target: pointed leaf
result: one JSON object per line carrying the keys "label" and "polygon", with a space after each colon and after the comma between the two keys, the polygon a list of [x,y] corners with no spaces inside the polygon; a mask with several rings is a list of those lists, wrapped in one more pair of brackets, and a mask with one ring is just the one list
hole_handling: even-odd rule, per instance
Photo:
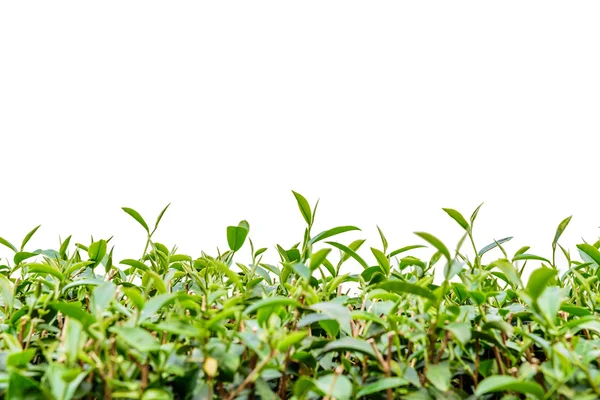
{"label": "pointed leaf", "polygon": [[46,274],[52,275],[62,281],[64,278],[63,274],[59,271],[55,267],[48,264],[35,263],[31,263],[27,265],[29,273]]}
{"label": "pointed leaf", "polygon": [[369,267],[369,265],[353,250],[351,248],[339,243],[335,242],[326,242],[326,244],[328,244],[339,249],[347,255],[353,258],[365,269]]}
{"label": "pointed leaf", "polygon": [[580,244],[576,246],[579,250],[591,258],[596,264],[600,265],[600,251],[595,247],[591,245],[587,244]]}
{"label": "pointed leaf", "polygon": [[494,375],[486,378],[479,384],[475,392],[475,396],[482,396],[489,393],[498,392],[507,392],[507,391],[533,395],[535,397],[540,399],[544,398],[545,391],[538,383],[531,381],[526,382],[518,380],[517,378],[510,376]]}
{"label": "pointed leaf", "polygon": [[146,231],[149,235],[150,232],[147,224],[140,214],[135,210],[131,208],[126,207],[122,207],[123,212],[124,211],[137,221]]}
{"label": "pointed leaf", "polygon": [[507,259],[498,259],[490,264],[490,266],[499,268],[505,275],[508,279],[512,286],[516,288],[522,288],[522,283],[517,271],[513,264]]}
{"label": "pointed leaf", "polygon": [[312,254],[310,258],[310,270],[314,270],[320,266],[326,258],[329,253],[330,253],[331,249],[330,248],[326,248],[318,251]]}
{"label": "pointed leaf", "polygon": [[427,246],[421,245],[409,245],[396,250],[391,252],[388,256],[390,258],[391,258],[397,255],[410,250],[420,248],[424,248]]}
{"label": "pointed leaf", "polygon": [[310,206],[307,200],[300,194],[294,191],[292,191],[292,192],[296,199],[298,204],[298,206],[304,219],[308,225],[312,225],[312,214]]}
{"label": "pointed leaf", "polygon": [[368,355],[376,359],[376,356],[373,349],[366,341],[350,337],[347,337],[330,342],[322,349],[321,354],[328,353],[334,351],[342,353],[342,352],[349,351],[356,352]]}
{"label": "pointed leaf", "polygon": [[371,248],[371,250],[375,257],[379,265],[386,276],[389,276],[390,270],[390,263],[389,261],[383,252],[375,248]]}
{"label": "pointed leaf", "polygon": [[137,327],[122,327],[114,326],[108,329],[109,331],[115,333],[127,344],[137,350],[143,353],[148,352],[156,351],[160,349],[160,344],[154,336],[144,329]]}
{"label": "pointed leaf", "polygon": [[373,383],[364,386],[357,392],[356,397],[358,398],[372,394],[381,392],[388,389],[392,389],[397,387],[409,385],[409,381],[403,378],[397,377],[392,377],[388,378],[379,379]]}
{"label": "pointed leaf", "polygon": [[163,216],[171,204],[172,203],[170,203],[166,205],[163,210],[162,210],[157,218],[153,231],[153,233],[157,229],[160,222]]}
{"label": "pointed leaf", "polygon": [[564,231],[568,225],[572,218],[572,216],[570,216],[566,218],[558,225],[552,245],[553,249],[555,249],[558,243],[558,241]]}
{"label": "pointed leaf", "polygon": [[18,249],[8,241],[5,239],[1,237],[0,238],[0,244],[1,244],[7,247],[15,252],[18,252]]}
{"label": "pointed leaf", "polygon": [[36,232],[40,227],[42,225],[38,225],[38,226],[31,230],[25,237],[22,242],[20,251],[21,250],[22,252],[25,246],[31,238]]}
{"label": "pointed leaf", "polygon": [[309,244],[313,244],[325,239],[345,232],[352,231],[360,231],[360,229],[354,226],[338,226],[340,227],[333,228],[322,232],[314,236],[309,242]]}
{"label": "pointed leaf", "polygon": [[395,293],[400,294],[410,294],[415,295],[426,298],[435,302],[437,298],[432,291],[423,287],[417,285],[402,281],[398,280],[390,280],[385,282],[384,282],[377,285],[376,288],[381,289]]}
{"label": "pointed leaf", "polygon": [[505,237],[490,244],[482,248],[478,253],[480,257],[482,256],[489,251],[513,239],[513,237]]}
{"label": "pointed leaf", "polygon": [[437,238],[434,236],[428,233],[424,232],[415,232],[415,234],[423,239],[429,243],[437,249],[447,260],[449,262],[451,259],[450,253],[446,246]]}
{"label": "pointed leaf", "polygon": [[468,222],[466,220],[462,215],[461,213],[456,210],[449,208],[443,208],[443,210],[462,227],[465,231],[469,231],[470,227]]}

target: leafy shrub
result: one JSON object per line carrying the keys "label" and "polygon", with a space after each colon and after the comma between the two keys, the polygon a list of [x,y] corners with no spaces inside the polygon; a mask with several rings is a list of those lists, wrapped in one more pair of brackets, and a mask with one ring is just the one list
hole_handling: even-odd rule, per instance
{"label": "leafy shrub", "polygon": [[[70,243],[70,236],[55,249],[27,251],[27,243],[37,228],[27,235],[19,248],[0,237],[0,243],[14,251],[13,259],[0,267],[0,331],[0,389],[7,399],[141,398],[146,399],[232,399],[323,398],[327,399],[536,398],[567,398],[590,399],[600,398],[600,321],[597,316],[600,243],[577,245],[582,263],[557,243],[571,218],[561,221],[553,242],[551,260],[529,253],[525,246],[510,257],[501,246],[512,238],[504,238],[482,248],[475,247],[473,227],[479,208],[467,219],[453,209],[443,209],[465,231],[454,252],[429,233],[417,232],[418,240],[435,248],[433,257],[423,260],[410,253],[424,244],[410,245],[391,251],[381,230],[381,245],[364,252],[364,239],[342,244],[343,233],[360,229],[345,225],[313,235],[312,229],[316,211],[300,194],[294,193],[306,225],[302,241],[290,248],[276,246],[281,262],[274,266],[261,261],[266,248],[256,249],[248,236],[250,225],[244,221],[227,229],[228,250],[213,257],[205,253],[194,259],[151,239],[166,209],[162,210],[152,229],[134,209],[123,209],[142,226],[148,240],[142,258],[114,262],[111,239],[93,241],[87,245]],[[358,274],[341,274],[341,266],[351,258],[364,269]],[[538,264],[525,286],[521,275],[528,262]],[[246,263],[238,262],[243,245],[249,242],[250,256]],[[567,259],[560,272],[555,259],[559,249]],[[435,284],[433,270],[443,267],[443,282]],[[490,249],[504,256],[488,263]]]}

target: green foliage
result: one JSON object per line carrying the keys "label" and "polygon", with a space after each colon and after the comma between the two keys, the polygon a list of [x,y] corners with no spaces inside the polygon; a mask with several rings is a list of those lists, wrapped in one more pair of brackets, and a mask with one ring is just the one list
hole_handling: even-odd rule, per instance
{"label": "green foliage", "polygon": [[[281,259],[275,266],[262,261],[267,248],[254,249],[248,221],[227,227],[222,238],[226,251],[191,257],[152,239],[169,205],[160,212],[152,229],[135,209],[122,209],[142,227],[147,241],[142,256],[113,262],[110,238],[72,244],[70,235],[54,250],[31,250],[27,245],[40,226],[27,233],[19,248],[1,237],[2,249],[11,251],[9,258],[0,264],[0,396],[9,399],[323,399],[559,399],[600,397],[600,242],[578,244],[579,262],[558,243],[572,217],[562,220],[551,243],[551,259],[529,253],[526,245],[510,257],[502,246],[513,238],[507,237],[477,248],[472,229],[480,207],[467,219],[457,209],[443,209],[462,230],[458,245],[450,247],[429,233],[415,233],[434,251],[432,257],[421,259],[423,244],[406,245],[388,253],[389,241],[378,226],[380,246],[361,248],[365,240],[344,241],[344,234],[361,232],[356,226],[338,226],[312,234],[317,206],[298,193],[292,192],[305,224],[300,242],[287,247],[277,245],[273,254]],[[341,273],[342,264],[350,260],[359,265],[355,273]],[[565,263],[557,266],[556,249],[564,255]],[[532,274],[523,274],[526,264]]]}

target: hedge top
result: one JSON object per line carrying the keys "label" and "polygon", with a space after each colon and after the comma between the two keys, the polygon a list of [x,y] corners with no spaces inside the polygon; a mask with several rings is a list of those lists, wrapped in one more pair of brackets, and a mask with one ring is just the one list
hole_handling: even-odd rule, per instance
{"label": "hedge top", "polygon": [[[293,192],[306,227],[301,241],[290,247],[275,245],[281,261],[275,266],[262,261],[266,248],[256,249],[249,238],[250,226],[246,221],[226,228],[228,251],[192,257],[152,240],[168,205],[151,226],[135,209],[123,208],[140,226],[147,239],[142,257],[114,261],[112,238],[72,244],[69,236],[57,249],[33,250],[26,246],[39,227],[31,230],[18,247],[0,237],[0,243],[15,253],[0,269],[0,390],[7,399],[258,399],[427,399],[564,398],[593,399],[600,398],[599,242],[577,245],[580,262],[558,243],[571,218],[562,221],[555,232],[550,259],[529,253],[526,246],[509,256],[503,247],[510,236],[478,248],[472,232],[479,206],[468,219],[454,209],[443,209],[465,232],[453,251],[432,234],[416,231],[416,243],[393,250],[380,229],[381,243],[367,250],[363,239],[344,243],[344,233],[360,229],[346,225],[316,233],[312,230],[317,210],[301,194]],[[358,274],[341,274],[341,266],[352,258],[363,268]],[[415,256],[417,248],[431,246],[435,254],[426,260]],[[525,266],[536,266],[526,284],[521,277]],[[435,268],[443,268],[443,283],[434,283]],[[566,257],[566,265],[555,265],[558,250]],[[248,243],[250,254],[246,260],[239,251]],[[492,250],[503,257],[488,261]]]}

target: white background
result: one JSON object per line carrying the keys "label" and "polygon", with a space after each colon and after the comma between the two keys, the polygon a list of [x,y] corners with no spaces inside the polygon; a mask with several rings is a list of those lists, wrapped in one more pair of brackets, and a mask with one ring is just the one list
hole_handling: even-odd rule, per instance
{"label": "white background", "polygon": [[[344,244],[357,237],[367,237],[371,246],[379,246],[376,223],[387,233],[391,248],[422,242],[412,231],[429,231],[446,241],[451,249],[460,236],[460,229],[440,208],[454,207],[468,216],[478,204],[485,201],[475,230],[479,248],[503,236],[516,236],[506,247],[511,253],[523,245],[531,245],[533,253],[549,256],[555,228],[564,217],[575,214],[562,242],[568,246],[597,240],[600,221],[599,181],[600,31],[598,2],[517,1],[397,2],[316,1],[298,2],[161,2],[118,1],[1,2],[0,12],[0,235],[18,245],[30,228],[43,224],[27,249],[56,247],[60,236],[74,235],[74,241],[89,243],[90,233],[97,239],[114,235],[117,259],[138,257],[143,248],[143,231],[120,207],[134,207],[151,223],[165,204],[173,202],[155,239],[193,255],[226,248],[225,227],[247,218],[255,244],[270,247],[266,259],[276,262],[275,243],[288,247],[302,239],[303,223],[290,190],[304,194],[312,204],[321,198],[315,232],[338,225],[357,224],[364,232],[339,238]],[[360,253],[373,262],[366,245]],[[248,261],[245,252],[237,261]]]}

